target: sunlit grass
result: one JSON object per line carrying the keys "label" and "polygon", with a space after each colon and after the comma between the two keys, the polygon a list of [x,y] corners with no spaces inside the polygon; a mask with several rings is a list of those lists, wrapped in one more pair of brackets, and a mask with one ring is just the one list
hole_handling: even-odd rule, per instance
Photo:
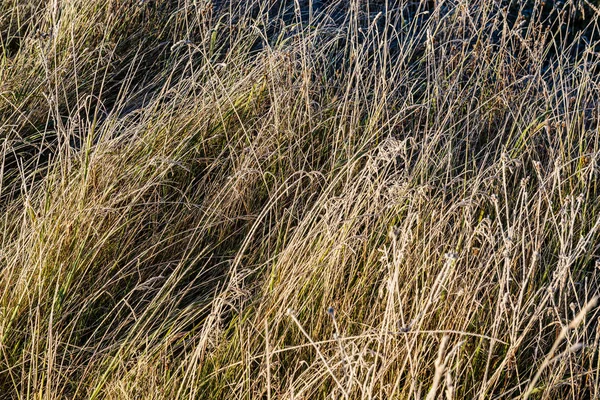
{"label": "sunlit grass", "polygon": [[0,398],[40,399],[365,398],[595,398],[600,396],[597,309],[600,224],[598,119],[600,84],[595,3],[510,3],[484,0],[475,2],[297,1],[8,1],[0,4]]}

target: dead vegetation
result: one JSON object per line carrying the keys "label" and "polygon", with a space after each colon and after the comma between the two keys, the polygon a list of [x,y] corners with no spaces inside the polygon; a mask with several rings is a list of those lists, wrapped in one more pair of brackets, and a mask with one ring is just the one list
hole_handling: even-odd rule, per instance
{"label": "dead vegetation", "polygon": [[[589,2],[552,5],[535,1],[528,10],[497,1],[388,2],[384,1],[105,1],[57,0],[49,2],[10,0],[0,4],[0,398],[39,399],[78,398],[134,399],[141,398],[346,398],[350,399],[427,398],[596,398],[600,396],[598,310],[600,208],[598,180],[600,156],[598,121],[600,83],[595,5]],[[555,20],[570,29],[552,29]]]}

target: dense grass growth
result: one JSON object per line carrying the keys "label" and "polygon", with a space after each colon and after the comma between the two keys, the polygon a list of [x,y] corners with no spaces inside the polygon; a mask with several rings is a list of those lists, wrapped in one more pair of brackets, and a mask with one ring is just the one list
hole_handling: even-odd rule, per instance
{"label": "dense grass growth", "polygon": [[600,397],[600,328],[596,300],[600,279],[600,67],[596,2],[410,1],[255,1],[5,0],[0,3],[0,398],[39,399],[345,398],[349,399],[594,398]]}

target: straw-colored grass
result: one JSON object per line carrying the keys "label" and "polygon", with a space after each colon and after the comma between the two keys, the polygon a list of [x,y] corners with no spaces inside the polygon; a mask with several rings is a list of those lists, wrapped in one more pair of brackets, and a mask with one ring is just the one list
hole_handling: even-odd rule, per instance
{"label": "straw-colored grass", "polygon": [[595,2],[508,2],[487,0],[391,1],[256,0],[252,1],[4,0],[0,5],[0,396],[7,399],[238,399],[413,399],[600,398],[599,330],[597,300],[600,272],[600,102],[599,45]]}

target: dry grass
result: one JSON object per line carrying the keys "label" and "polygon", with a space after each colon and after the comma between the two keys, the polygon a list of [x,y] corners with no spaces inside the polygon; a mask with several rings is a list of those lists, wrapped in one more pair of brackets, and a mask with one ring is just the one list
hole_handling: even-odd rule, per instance
{"label": "dry grass", "polygon": [[242,1],[4,0],[0,8],[0,398],[36,399],[313,398],[383,399],[600,398],[599,333],[597,299],[600,276],[600,143],[598,127],[600,84],[595,3],[540,4],[523,9],[497,1]]}

